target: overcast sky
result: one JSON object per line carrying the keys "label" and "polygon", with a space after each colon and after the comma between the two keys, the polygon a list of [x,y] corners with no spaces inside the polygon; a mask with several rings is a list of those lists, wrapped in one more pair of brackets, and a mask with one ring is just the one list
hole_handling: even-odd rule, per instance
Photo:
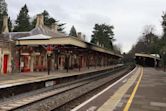
{"label": "overcast sky", "polygon": [[22,6],[26,3],[29,9],[29,12],[30,16],[34,16],[39,13],[41,13],[44,9],[48,11],[49,12],[51,16],[64,23],[67,23],[66,26],[65,30],[68,34],[72,25],[74,25],[77,31],[86,34],[87,38],[87,40],[90,40],[90,37],[95,23],[104,23],[112,25],[115,27],[114,32],[115,34],[116,44],[120,44],[122,48],[122,51],[126,52],[129,51],[133,44],[135,44],[138,39],[143,31],[144,26],[147,25],[155,25],[156,30],[155,33],[161,35],[162,31],[161,24],[162,19],[161,18],[163,11],[166,11],[166,0],[6,0],[6,1],[8,5],[8,11],[9,15],[12,19],[16,19],[17,16]]}

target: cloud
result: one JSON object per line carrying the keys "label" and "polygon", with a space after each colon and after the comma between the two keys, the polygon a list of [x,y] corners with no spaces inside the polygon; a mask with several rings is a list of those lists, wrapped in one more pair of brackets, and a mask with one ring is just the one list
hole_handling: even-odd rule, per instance
{"label": "cloud", "polygon": [[95,14],[87,13],[89,14],[85,14],[79,15],[81,14],[75,15],[73,19],[74,19],[76,26],[78,26],[78,31],[80,31],[87,35],[87,40],[90,41],[91,37],[90,37],[92,33],[93,28],[96,23],[100,24],[105,23],[109,23],[110,21],[110,19],[108,17]]}
{"label": "cloud", "polygon": [[93,29],[95,23],[106,23],[114,26],[115,35],[116,43],[121,44],[122,44],[122,50],[126,52],[130,50],[131,46],[136,42],[138,38],[141,34],[145,25],[147,25],[151,24],[156,26],[156,33],[161,35],[162,31],[161,24],[161,20],[162,11],[166,11],[166,0],[94,0],[85,0],[81,1],[77,0],[49,0],[45,1],[37,0],[29,1],[31,0],[16,0],[18,1],[10,0],[6,0],[7,4],[8,2],[8,7],[9,15],[14,19],[16,18],[18,14],[21,7],[26,3],[29,8],[30,15],[33,16],[41,12],[45,9],[46,10],[50,13],[50,15],[54,17],[62,22],[67,23],[66,26],[66,30],[68,33],[70,29],[73,24],[76,28],[76,30],[84,33],[89,37],[88,42],[90,40],[90,36]]}

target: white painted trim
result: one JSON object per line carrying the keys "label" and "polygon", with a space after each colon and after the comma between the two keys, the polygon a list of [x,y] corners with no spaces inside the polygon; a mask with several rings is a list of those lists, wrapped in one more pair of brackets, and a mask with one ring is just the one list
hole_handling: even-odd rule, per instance
{"label": "white painted trim", "polygon": [[28,36],[19,38],[16,40],[45,40],[53,38],[52,37],[45,35],[41,34],[37,34],[37,35]]}
{"label": "white painted trim", "polygon": [[22,56],[29,56],[31,54],[29,53],[21,53]]}
{"label": "white painted trim", "polygon": [[69,111],[75,111],[79,110],[79,109],[87,104],[102,94],[117,84],[125,78],[134,72],[137,68],[136,66],[133,70],[126,75],[122,77],[122,78],[118,80],[114,83],[109,86],[100,92],[89,99],[78,106],[74,108],[71,110]]}
{"label": "white painted trim", "polygon": [[8,55],[8,59],[7,63],[8,61],[7,66],[7,73],[10,73],[12,69],[11,68],[11,54],[10,49],[6,48],[1,48],[0,55],[1,59],[0,57],[1,60],[0,61],[1,63],[0,68],[1,66],[0,70],[1,74],[4,74],[4,69],[3,71],[4,63],[4,55]]}

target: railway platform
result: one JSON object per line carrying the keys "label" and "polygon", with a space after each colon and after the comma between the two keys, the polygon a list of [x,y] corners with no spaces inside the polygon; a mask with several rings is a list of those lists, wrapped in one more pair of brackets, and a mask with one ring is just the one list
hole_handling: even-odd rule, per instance
{"label": "railway platform", "polygon": [[130,111],[165,111],[166,109],[166,72],[160,71],[153,68],[143,68],[143,70],[140,74],[138,79],[137,80],[133,85],[127,92],[122,99],[120,103],[122,106],[116,108],[116,111],[119,111],[123,109],[125,111],[129,110]]}
{"label": "railway platform", "polygon": [[92,67],[88,69],[89,68],[83,68],[79,71],[78,69],[69,70],[67,73],[64,69],[64,71],[59,71],[51,72],[48,76],[47,72],[42,72],[24,73],[18,73],[0,76],[0,98],[4,98],[27,92],[47,87],[52,86],[74,80],[78,78],[84,77],[87,76],[98,73],[103,73],[101,72],[109,71],[118,67],[124,66],[122,64],[118,64],[118,65],[107,66],[103,67]]}
{"label": "railway platform", "polygon": [[166,72],[160,71],[153,68],[145,67],[147,68],[137,67],[132,71],[114,83],[112,84],[102,91],[86,101],[78,106],[72,109],[71,111],[165,111],[166,109]]}
{"label": "railway platform", "polygon": [[110,69],[115,68],[122,65],[123,64],[120,64],[116,65],[101,67],[92,67],[88,69],[89,68],[84,68],[79,71],[78,69],[69,70],[67,73],[66,70],[50,72],[49,76],[47,72],[34,72],[18,73],[7,74],[5,75],[0,75],[0,88],[3,88],[13,85],[13,86],[17,84],[24,84],[34,82],[45,80],[59,78],[72,76],[77,75],[85,74],[87,73],[100,71]]}

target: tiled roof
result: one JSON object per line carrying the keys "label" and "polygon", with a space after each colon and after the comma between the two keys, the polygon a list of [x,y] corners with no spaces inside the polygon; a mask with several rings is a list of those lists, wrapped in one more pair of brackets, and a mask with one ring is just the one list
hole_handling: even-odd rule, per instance
{"label": "tiled roof", "polygon": [[53,37],[63,37],[68,36],[62,33],[57,31],[57,32],[50,31],[52,30],[45,26],[42,27],[39,27],[35,28],[29,32],[31,32],[31,35],[41,34],[46,35]]}
{"label": "tiled roof", "polygon": [[63,33],[56,31],[58,32],[54,32],[49,28],[45,26],[42,27],[37,27],[28,32],[12,32],[1,34],[0,35],[0,39],[2,39],[11,40],[9,39],[15,40],[19,38],[30,36],[35,35],[41,34],[53,37],[53,38],[56,37],[64,37],[68,36]]}

